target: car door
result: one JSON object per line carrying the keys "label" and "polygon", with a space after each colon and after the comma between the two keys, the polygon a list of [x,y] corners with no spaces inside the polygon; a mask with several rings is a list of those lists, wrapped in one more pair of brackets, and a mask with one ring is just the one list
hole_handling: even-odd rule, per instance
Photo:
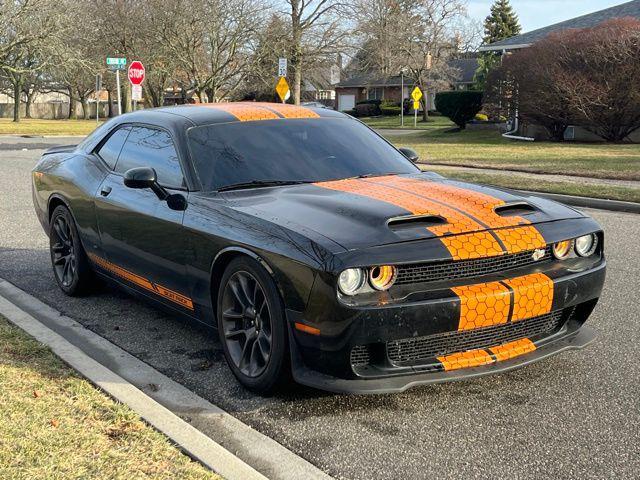
{"label": "car door", "polygon": [[175,145],[169,132],[160,128],[143,125],[132,125],[120,152],[113,171],[107,176],[96,193],[96,213],[102,248],[106,257],[99,265],[121,281],[165,303],[188,313],[193,310],[193,304],[188,295],[189,286],[186,279],[183,225],[184,210],[173,210],[150,189],[135,189],[124,186],[123,175],[127,170],[137,167],[152,167],[156,172],[158,182],[170,194],[186,195],[184,177]]}

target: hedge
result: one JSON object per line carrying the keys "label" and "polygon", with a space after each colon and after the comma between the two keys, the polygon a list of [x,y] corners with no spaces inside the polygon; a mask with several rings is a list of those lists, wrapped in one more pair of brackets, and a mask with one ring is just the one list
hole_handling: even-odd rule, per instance
{"label": "hedge", "polygon": [[440,92],[436,94],[435,101],[436,109],[451,120],[463,130],[467,122],[471,121],[482,108],[482,92],[478,91],[448,91],[446,92]]}

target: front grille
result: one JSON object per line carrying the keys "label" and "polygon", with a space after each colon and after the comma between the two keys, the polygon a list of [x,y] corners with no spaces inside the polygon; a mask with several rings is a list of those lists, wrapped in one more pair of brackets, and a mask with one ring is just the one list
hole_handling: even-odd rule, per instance
{"label": "front grille", "polygon": [[499,345],[527,337],[531,338],[540,335],[550,335],[561,327],[563,318],[563,310],[525,320],[504,324],[470,330],[455,331],[440,333],[422,337],[410,338],[387,342],[387,354],[391,362],[399,364],[417,361],[474,349],[481,349]]}
{"label": "front grille", "polygon": [[457,279],[473,277],[499,272],[541,263],[551,259],[551,248],[547,246],[543,257],[537,260],[532,259],[533,250],[512,254],[470,260],[450,261],[402,265],[398,266],[398,272],[395,284],[399,285]]}
{"label": "front grille", "polygon": [[350,361],[352,366],[361,366],[368,365],[370,362],[369,346],[365,345],[359,345],[354,347],[351,351],[350,357]]}

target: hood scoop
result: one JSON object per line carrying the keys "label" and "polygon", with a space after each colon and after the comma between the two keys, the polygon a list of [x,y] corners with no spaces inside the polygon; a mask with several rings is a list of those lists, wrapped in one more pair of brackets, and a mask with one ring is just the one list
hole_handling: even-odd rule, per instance
{"label": "hood scoop", "polygon": [[505,217],[509,217],[520,216],[534,213],[539,211],[539,209],[532,205],[526,202],[514,202],[508,204],[502,205],[494,208],[495,213],[500,216]]}
{"label": "hood scoop", "polygon": [[392,218],[387,221],[387,224],[390,229],[395,232],[401,232],[401,231],[420,228],[427,228],[448,223],[447,219],[443,217],[435,215],[414,215],[412,216],[405,216]]}

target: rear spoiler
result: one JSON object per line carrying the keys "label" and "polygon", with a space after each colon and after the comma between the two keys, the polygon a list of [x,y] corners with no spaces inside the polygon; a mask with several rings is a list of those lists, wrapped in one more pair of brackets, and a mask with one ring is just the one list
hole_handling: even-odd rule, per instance
{"label": "rear spoiler", "polygon": [[77,147],[77,145],[63,145],[59,146],[55,146],[48,149],[43,152],[43,155],[59,153],[64,153],[73,152]]}

